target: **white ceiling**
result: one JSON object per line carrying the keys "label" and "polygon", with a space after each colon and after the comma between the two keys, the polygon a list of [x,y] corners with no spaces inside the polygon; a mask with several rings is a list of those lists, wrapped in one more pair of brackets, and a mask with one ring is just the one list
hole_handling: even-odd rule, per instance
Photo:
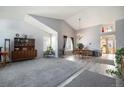
{"label": "white ceiling", "polygon": [[23,15],[30,14],[34,14],[38,15],[43,16],[54,18],[61,19],[67,19],[67,18],[76,14],[84,8],[82,7],[78,7],[80,6],[75,7],[71,6],[12,6],[14,7],[9,6],[5,7],[4,6],[2,7],[1,5],[0,10],[0,17],[5,17],[7,16],[8,18],[8,15],[12,17],[19,17]]}
{"label": "white ceiling", "polygon": [[[95,25],[104,24],[114,24],[116,20],[124,18],[124,7],[105,7],[107,6],[103,7],[98,7],[99,6],[95,7],[84,7],[86,8],[82,11],[81,11],[73,16],[72,16],[69,18],[65,20],[74,28],[78,30],[82,28],[90,27]],[[79,26],[79,19],[78,21],[79,17],[81,19],[80,24]]]}
{"label": "white ceiling", "polygon": [[[124,7],[101,7],[95,6],[97,7],[81,6],[50,6],[52,7],[48,6],[17,6],[11,7],[13,6],[1,6],[0,9],[0,18],[6,18],[19,19],[23,19],[25,15],[29,14],[33,14],[43,16],[54,18],[61,19],[65,20],[67,23],[71,25],[74,29],[78,30],[79,28],[81,29],[83,28],[92,26],[102,24],[110,24],[115,22],[115,20],[119,19],[124,18]],[[80,28],[79,26],[79,22],[78,20],[80,17],[81,21]]]}

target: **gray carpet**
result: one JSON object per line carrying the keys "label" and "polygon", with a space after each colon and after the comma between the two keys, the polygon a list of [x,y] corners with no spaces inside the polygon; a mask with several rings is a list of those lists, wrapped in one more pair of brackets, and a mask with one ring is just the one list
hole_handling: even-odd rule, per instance
{"label": "gray carpet", "polygon": [[41,58],[41,59],[32,60],[20,62],[13,63],[8,65],[4,68],[0,69],[0,87],[54,87],[58,85],[69,77],[87,64],[83,63],[67,61],[68,60],[61,59],[57,58],[59,59],[53,58],[55,59],[45,59]]}
{"label": "gray carpet", "polygon": [[77,77],[68,84],[67,83],[66,87],[115,87],[116,85],[116,80],[112,78],[106,76],[93,72],[85,70],[84,72],[83,72]]}

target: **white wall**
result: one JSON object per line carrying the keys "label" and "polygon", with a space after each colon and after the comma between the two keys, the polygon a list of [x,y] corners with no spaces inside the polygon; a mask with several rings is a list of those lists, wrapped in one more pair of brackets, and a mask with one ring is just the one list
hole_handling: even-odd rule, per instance
{"label": "white wall", "polygon": [[44,17],[35,15],[30,15],[32,16],[38,20],[39,21],[43,23],[53,29],[57,32],[58,32],[58,49],[62,49],[63,47],[63,36],[65,35],[69,37],[74,37],[75,39],[75,31],[76,30],[72,29],[72,27],[67,24],[64,20],[61,20],[53,18]]}
{"label": "white wall", "polygon": [[[34,38],[35,38],[36,42],[36,48],[38,51],[38,57],[41,57],[43,53],[43,37],[46,36],[50,35],[43,30],[28,23],[23,20],[25,19],[4,18],[6,19],[1,18],[3,19],[0,19],[0,41],[1,39],[0,46],[2,46],[3,48],[4,44],[4,39],[7,38],[11,39],[11,50],[13,50],[14,44],[14,38],[16,33],[19,33],[20,35],[25,34],[29,36],[27,37]],[[56,47],[60,46],[59,47],[58,49],[62,49],[63,47],[63,35],[67,35],[69,37],[74,37],[75,39],[75,33],[74,31],[65,21],[52,18],[41,17],[39,18],[38,16],[39,21],[43,22],[46,26],[48,26],[57,31],[58,33],[57,37],[52,39],[52,40],[56,42],[57,39],[59,41],[55,44],[59,44],[57,45],[52,45],[54,46],[58,46]]]}
{"label": "white wall", "polygon": [[9,38],[11,41],[11,50],[13,50],[14,42],[13,43],[16,32],[17,33],[21,34],[20,35],[24,34],[28,35],[29,38],[33,38],[37,41],[34,42],[36,42],[35,46],[36,44],[36,48],[38,51],[38,57],[41,57],[43,53],[43,36],[48,35],[48,33],[46,33],[43,31],[39,29],[34,27],[31,25],[27,23],[22,20],[5,19],[0,19],[0,46],[2,46],[3,48],[4,44],[4,40],[5,38]]}
{"label": "white wall", "polygon": [[[89,48],[87,49],[96,50],[100,50],[100,39],[101,29],[101,25],[97,25],[99,26],[95,26],[83,29],[77,32],[78,35],[79,33],[82,37],[83,38],[76,42],[79,43],[83,43],[85,47]],[[91,46],[90,44],[91,42]]]}
{"label": "white wall", "polygon": [[[61,31],[59,31],[59,49],[62,49],[63,47],[63,42],[64,44],[63,40],[63,36],[73,37],[74,39],[75,40],[75,35],[76,31],[69,26],[65,21],[63,21],[61,27]],[[74,40],[74,44],[75,42]]]}
{"label": "white wall", "polygon": [[53,29],[58,32],[60,31],[61,27],[61,25],[63,21],[58,19],[45,17],[41,16],[34,15],[30,14],[30,16],[31,16],[40,22]]}
{"label": "white wall", "polygon": [[116,46],[117,48],[121,48],[124,47],[124,19],[116,21]]}
{"label": "white wall", "polygon": [[[54,46],[53,48],[55,52],[55,56],[58,57],[58,32],[57,32],[53,29],[47,25],[46,25],[41,21],[38,20],[39,18],[38,19],[36,15],[36,17],[31,15],[26,15],[25,17],[25,21],[32,25],[33,26],[34,26],[50,34],[46,37],[49,37],[49,39],[52,37],[57,38],[53,40],[52,38],[51,42],[52,40],[51,44],[53,44],[51,46],[55,45]],[[47,42],[43,40],[43,47],[44,45],[44,44],[47,45],[44,43],[48,43],[50,41]],[[47,44],[48,45],[44,47],[46,47],[50,46],[50,43],[49,45]],[[42,20],[44,20],[43,18]],[[49,21],[49,20],[48,19],[48,21]],[[43,50],[44,50],[44,49],[43,48]],[[46,51],[46,50],[45,49],[45,51]]]}

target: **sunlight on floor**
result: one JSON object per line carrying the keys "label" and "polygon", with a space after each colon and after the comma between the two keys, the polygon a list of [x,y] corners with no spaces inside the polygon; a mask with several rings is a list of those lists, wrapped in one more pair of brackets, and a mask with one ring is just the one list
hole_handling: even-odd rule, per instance
{"label": "sunlight on floor", "polygon": [[91,62],[100,63],[104,64],[115,65],[115,55],[113,54],[105,54],[100,57],[96,57],[84,58],[81,57],[76,55],[77,56],[74,55],[72,55],[68,56],[70,55],[66,55],[65,54],[64,59],[67,60],[75,62],[79,61],[82,62]]}
{"label": "sunlight on floor", "polygon": [[70,56],[64,59],[67,59],[65,60],[75,61],[76,60],[74,56]]}
{"label": "sunlight on floor", "polygon": [[[102,56],[98,58],[110,60],[115,60],[115,54],[102,54]],[[66,60],[75,61],[78,59],[78,60],[81,59],[79,56],[69,55],[71,56],[65,56],[65,58]]]}
{"label": "sunlight on floor", "polygon": [[115,60],[115,54],[102,54],[102,58],[101,56],[102,59]]}

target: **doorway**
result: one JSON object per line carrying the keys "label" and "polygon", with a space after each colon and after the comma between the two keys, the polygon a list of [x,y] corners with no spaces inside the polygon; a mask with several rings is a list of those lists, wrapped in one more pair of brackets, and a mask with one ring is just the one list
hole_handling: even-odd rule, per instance
{"label": "doorway", "polygon": [[102,54],[115,54],[116,50],[116,44],[115,35],[103,35],[105,36],[101,36],[100,45],[102,52]]}

